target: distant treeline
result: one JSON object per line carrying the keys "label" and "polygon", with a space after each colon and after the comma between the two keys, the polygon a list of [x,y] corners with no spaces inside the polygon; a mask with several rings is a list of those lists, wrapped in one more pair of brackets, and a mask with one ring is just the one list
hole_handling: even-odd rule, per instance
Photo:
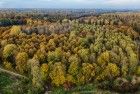
{"label": "distant treeline", "polygon": [[1,18],[0,21],[0,26],[4,26],[17,25],[21,25],[26,24],[26,20],[22,19],[13,19],[5,18]]}

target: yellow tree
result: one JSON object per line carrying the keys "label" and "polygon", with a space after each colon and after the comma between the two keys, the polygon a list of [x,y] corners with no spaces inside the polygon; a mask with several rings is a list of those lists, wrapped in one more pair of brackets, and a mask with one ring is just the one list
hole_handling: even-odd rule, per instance
{"label": "yellow tree", "polygon": [[140,66],[138,66],[136,71],[135,74],[138,74],[136,75],[140,76]]}
{"label": "yellow tree", "polygon": [[85,62],[89,62],[89,57],[90,53],[89,55],[89,49],[80,49],[78,52],[78,53],[83,61],[83,62],[87,63]]}
{"label": "yellow tree", "polygon": [[71,55],[69,59],[70,65],[68,70],[69,74],[73,75],[74,76],[78,74],[79,68],[79,60],[77,55]]}
{"label": "yellow tree", "polygon": [[14,44],[7,44],[4,48],[3,52],[3,56],[5,59],[13,55],[14,55],[15,51],[17,50],[17,46]]}
{"label": "yellow tree", "polygon": [[102,53],[97,59],[97,64],[101,67],[103,68],[109,61],[109,51],[106,51]]}
{"label": "yellow tree", "polygon": [[100,76],[97,76],[96,80],[100,80],[98,81],[103,80],[107,80],[111,79],[111,80],[116,77],[119,76],[120,73],[119,68],[116,64],[110,63],[108,63],[108,64],[102,72],[102,73],[98,75]]}
{"label": "yellow tree", "polygon": [[48,54],[48,61],[51,62],[49,61],[54,61],[58,62],[62,60],[61,59],[63,55],[62,56],[63,52],[62,54],[62,50],[59,46],[59,48],[56,48],[55,51],[49,51]]}
{"label": "yellow tree", "polygon": [[27,66],[28,54],[25,52],[21,52],[17,54],[16,59],[16,67],[17,71],[18,71],[23,74],[24,73],[27,71]]}
{"label": "yellow tree", "polygon": [[132,73],[136,71],[136,68],[138,64],[138,57],[136,53],[134,52],[130,46],[127,46],[126,49],[129,61],[129,62],[130,73]]}
{"label": "yellow tree", "polygon": [[40,68],[42,80],[45,81],[47,81],[47,78],[49,73],[48,72],[49,68],[48,64],[44,64],[46,63],[42,64]]}
{"label": "yellow tree", "polygon": [[93,65],[89,63],[83,63],[82,66],[82,72],[84,76],[84,78],[85,80],[83,81],[88,82],[95,76],[95,69]]}
{"label": "yellow tree", "polygon": [[29,60],[28,60],[27,64],[28,62],[28,67],[30,68],[32,79],[32,83],[33,87],[37,90],[41,90],[43,87],[42,86],[42,82],[40,70],[40,65],[38,60],[34,58]]}
{"label": "yellow tree", "polygon": [[37,56],[37,58],[41,63],[45,63],[47,59],[47,54],[45,49],[45,45],[43,44],[41,44],[39,49],[37,51],[35,55],[36,58]]}
{"label": "yellow tree", "polygon": [[48,46],[50,50],[54,50],[56,46],[54,39],[50,39],[48,42],[47,46]]}
{"label": "yellow tree", "polygon": [[7,61],[4,61],[3,64],[4,68],[8,70],[12,70],[10,71],[14,70],[11,63]]}
{"label": "yellow tree", "polygon": [[10,33],[10,35],[18,35],[21,31],[21,27],[19,26],[12,26]]}
{"label": "yellow tree", "polygon": [[52,85],[53,84],[57,86],[63,85],[66,80],[65,75],[66,75],[65,70],[65,66],[60,62],[56,62],[52,67],[50,74],[51,75],[49,75],[52,81]]}

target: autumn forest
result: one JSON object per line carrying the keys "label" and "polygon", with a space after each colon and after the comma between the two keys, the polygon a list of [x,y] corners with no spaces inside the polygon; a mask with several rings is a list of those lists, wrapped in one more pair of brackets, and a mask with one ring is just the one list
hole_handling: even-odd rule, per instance
{"label": "autumn forest", "polygon": [[30,10],[2,9],[0,12],[0,94],[108,94],[133,93],[140,94],[140,36],[140,13],[132,11],[124,11],[118,12],[114,11],[92,10],[38,10],[34,9]]}

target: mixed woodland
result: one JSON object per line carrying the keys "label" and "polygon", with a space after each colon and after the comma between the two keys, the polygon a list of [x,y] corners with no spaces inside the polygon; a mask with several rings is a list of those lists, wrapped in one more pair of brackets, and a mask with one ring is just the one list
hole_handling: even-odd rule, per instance
{"label": "mixed woodland", "polygon": [[66,17],[58,18],[61,17],[57,15],[49,17],[56,17],[54,22],[49,18],[44,17],[45,14],[41,15],[35,12],[32,13],[32,15],[29,13],[23,13],[16,15],[11,11],[11,13],[0,14],[0,91],[3,94],[43,94],[47,92],[51,94],[74,94],[83,91],[89,91],[95,94],[111,94],[114,92],[118,93],[135,92],[139,92],[140,84],[140,54],[140,40],[139,36],[140,32],[140,12],[125,12],[107,13],[103,13],[99,15],[91,15],[73,18]]}

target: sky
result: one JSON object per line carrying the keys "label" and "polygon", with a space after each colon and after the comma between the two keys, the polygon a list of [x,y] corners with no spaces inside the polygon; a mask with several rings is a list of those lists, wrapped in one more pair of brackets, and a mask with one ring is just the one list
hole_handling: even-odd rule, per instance
{"label": "sky", "polygon": [[104,9],[104,8],[108,9],[112,8],[110,9],[140,9],[140,0],[0,0],[0,8],[100,8]]}

